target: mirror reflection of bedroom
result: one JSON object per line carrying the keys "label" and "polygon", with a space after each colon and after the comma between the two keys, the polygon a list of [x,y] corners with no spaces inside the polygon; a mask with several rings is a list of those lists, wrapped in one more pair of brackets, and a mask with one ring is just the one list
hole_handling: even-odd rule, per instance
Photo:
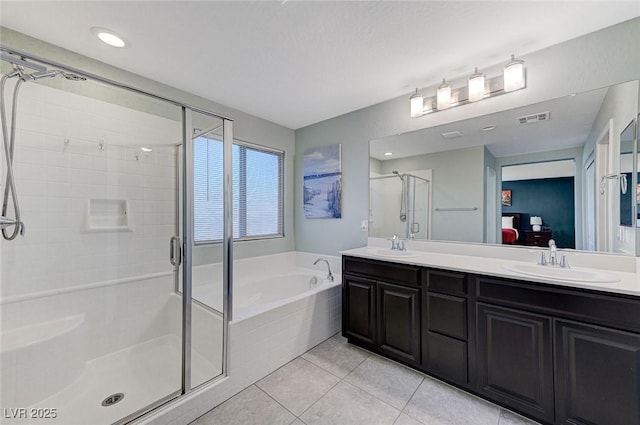
{"label": "mirror reflection of bedroom", "polygon": [[554,240],[558,248],[568,248],[575,249],[576,230],[575,207],[575,161],[571,159],[507,166],[502,166],[502,191],[501,195],[502,217],[502,244],[548,247],[550,238]]}

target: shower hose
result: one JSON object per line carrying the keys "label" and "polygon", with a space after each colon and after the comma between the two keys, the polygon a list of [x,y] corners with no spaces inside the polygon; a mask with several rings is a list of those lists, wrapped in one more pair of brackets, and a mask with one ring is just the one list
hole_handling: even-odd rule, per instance
{"label": "shower hose", "polygon": [[[24,80],[19,77],[13,91],[11,117],[11,121],[8,123],[5,104],[5,86],[7,79],[20,75],[19,71],[3,75],[0,81],[0,114],[2,129],[5,161],[7,170],[6,171],[2,209],[0,220],[0,226],[3,238],[7,240],[12,240],[16,238],[18,234],[24,235],[24,224],[21,220],[20,210],[17,195],[13,170],[13,160],[15,141],[16,125],[17,103],[19,89]],[[11,201],[13,208],[14,218],[12,219],[7,216],[9,208],[9,196],[11,196]],[[9,231],[10,227],[14,230]]]}

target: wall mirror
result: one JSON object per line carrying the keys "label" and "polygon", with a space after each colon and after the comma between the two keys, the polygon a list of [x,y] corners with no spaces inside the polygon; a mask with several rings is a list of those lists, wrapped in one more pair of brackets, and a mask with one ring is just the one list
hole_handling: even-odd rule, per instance
{"label": "wall mirror", "polygon": [[[622,201],[628,218],[635,209],[635,183],[628,179],[630,199],[622,199],[620,190],[614,191],[612,182],[603,196],[598,189],[601,177],[622,171],[616,159],[628,150],[626,128],[638,113],[639,81],[633,81],[554,99],[501,112],[370,140],[370,184],[369,233],[370,237],[391,237],[394,233],[401,237],[433,240],[499,244],[508,243],[515,246],[544,246],[550,237],[556,239],[560,248],[619,253],[635,255],[635,233],[621,223]],[[512,242],[507,242],[503,228],[513,228],[517,234]],[[635,136],[631,136],[632,153]]]}

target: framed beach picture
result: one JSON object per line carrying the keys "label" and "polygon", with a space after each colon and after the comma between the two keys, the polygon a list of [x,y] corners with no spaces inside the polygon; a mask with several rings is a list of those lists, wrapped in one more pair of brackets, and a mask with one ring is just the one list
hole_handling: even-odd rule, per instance
{"label": "framed beach picture", "polygon": [[303,156],[303,177],[304,181],[303,188],[304,212],[306,218],[341,218],[341,144],[306,149]]}
{"label": "framed beach picture", "polygon": [[512,200],[511,202],[512,196],[512,191],[510,190],[502,190],[501,199],[501,201],[502,205],[507,206],[511,206],[512,204]]}

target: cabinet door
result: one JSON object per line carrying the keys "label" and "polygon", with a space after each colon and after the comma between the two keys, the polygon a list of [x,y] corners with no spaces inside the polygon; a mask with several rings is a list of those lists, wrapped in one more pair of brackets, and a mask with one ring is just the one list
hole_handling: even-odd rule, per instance
{"label": "cabinet door", "polygon": [[378,311],[379,321],[378,345],[380,350],[389,356],[401,361],[417,365],[420,361],[420,289],[378,282],[379,307]]}
{"label": "cabinet door", "polygon": [[553,372],[552,355],[551,317],[532,314],[495,306],[478,303],[477,316],[477,365],[478,391],[494,400],[548,422],[553,422],[554,416]]}
{"label": "cabinet door", "polygon": [[376,297],[376,281],[345,275],[344,274],[343,287],[343,335],[347,338],[373,347],[376,340],[376,324],[375,319]]}
{"label": "cabinet door", "polygon": [[640,425],[640,335],[623,332],[601,327],[568,322],[556,321],[556,387],[558,396],[557,413],[558,423],[576,425]]}

